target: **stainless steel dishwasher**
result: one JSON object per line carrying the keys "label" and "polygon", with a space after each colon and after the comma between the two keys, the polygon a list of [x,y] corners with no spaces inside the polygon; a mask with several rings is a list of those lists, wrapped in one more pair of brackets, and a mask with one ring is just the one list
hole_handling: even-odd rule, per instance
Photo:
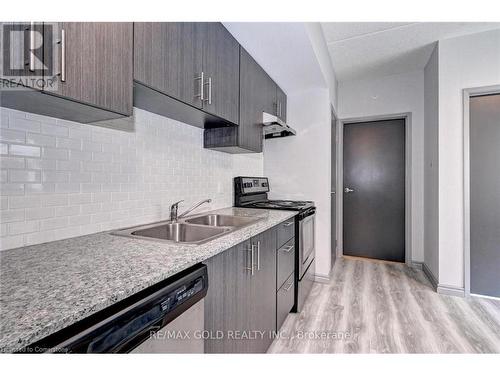
{"label": "stainless steel dishwasher", "polygon": [[42,347],[47,352],[84,353],[203,353],[204,349],[203,331],[204,327],[204,301],[208,288],[208,278],[206,265],[199,264],[120,302],[38,342],[29,346],[36,346],[39,352]]}

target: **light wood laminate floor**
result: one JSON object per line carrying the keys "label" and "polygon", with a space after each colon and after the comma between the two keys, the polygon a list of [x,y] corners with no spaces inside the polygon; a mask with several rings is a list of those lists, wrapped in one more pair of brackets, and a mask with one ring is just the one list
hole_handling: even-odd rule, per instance
{"label": "light wood laminate floor", "polygon": [[302,312],[298,314],[289,314],[281,330],[281,336],[275,340],[269,349],[269,353],[500,353],[500,300],[472,297],[468,299],[437,294],[433,289],[421,270],[408,267],[404,264],[358,259],[341,258],[336,261],[331,281],[327,284],[315,284]]}

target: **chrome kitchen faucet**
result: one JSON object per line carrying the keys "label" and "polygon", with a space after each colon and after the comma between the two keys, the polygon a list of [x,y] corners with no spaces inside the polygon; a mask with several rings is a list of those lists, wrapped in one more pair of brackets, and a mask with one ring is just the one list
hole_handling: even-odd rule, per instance
{"label": "chrome kitchen faucet", "polygon": [[185,200],[181,200],[171,205],[170,210],[170,220],[174,222],[181,218],[185,216],[200,206],[205,203],[209,203],[213,200],[209,199],[205,199],[197,203],[179,215],[178,214],[178,208],[179,204],[183,202]]}

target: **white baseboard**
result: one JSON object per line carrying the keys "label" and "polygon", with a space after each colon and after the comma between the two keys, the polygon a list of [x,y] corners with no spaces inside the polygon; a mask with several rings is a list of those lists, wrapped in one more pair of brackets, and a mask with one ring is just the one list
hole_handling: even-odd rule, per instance
{"label": "white baseboard", "polygon": [[437,293],[441,294],[446,295],[461,297],[465,297],[465,291],[463,287],[458,287],[440,284],[438,284],[437,291]]}
{"label": "white baseboard", "polygon": [[430,269],[425,263],[422,263],[422,269],[424,273],[432,285],[434,290],[437,291],[439,283],[436,277]]}
{"label": "white baseboard", "polygon": [[500,297],[497,297],[485,295],[471,293],[470,296],[478,297],[481,298],[490,299],[498,301],[500,301]]}
{"label": "white baseboard", "polygon": [[314,275],[315,280],[314,281],[319,283],[323,283],[326,284],[330,282],[330,276],[321,275],[315,274],[317,275]]}
{"label": "white baseboard", "polygon": [[420,269],[424,268],[423,267],[423,262],[414,261],[410,261],[410,262],[409,266],[413,268]]}

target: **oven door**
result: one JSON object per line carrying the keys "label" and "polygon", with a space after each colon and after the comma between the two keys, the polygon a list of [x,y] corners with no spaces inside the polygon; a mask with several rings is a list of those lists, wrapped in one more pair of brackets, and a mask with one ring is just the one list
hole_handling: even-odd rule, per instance
{"label": "oven door", "polygon": [[299,281],[303,276],[308,267],[315,258],[315,214],[313,214],[304,218],[299,221]]}

